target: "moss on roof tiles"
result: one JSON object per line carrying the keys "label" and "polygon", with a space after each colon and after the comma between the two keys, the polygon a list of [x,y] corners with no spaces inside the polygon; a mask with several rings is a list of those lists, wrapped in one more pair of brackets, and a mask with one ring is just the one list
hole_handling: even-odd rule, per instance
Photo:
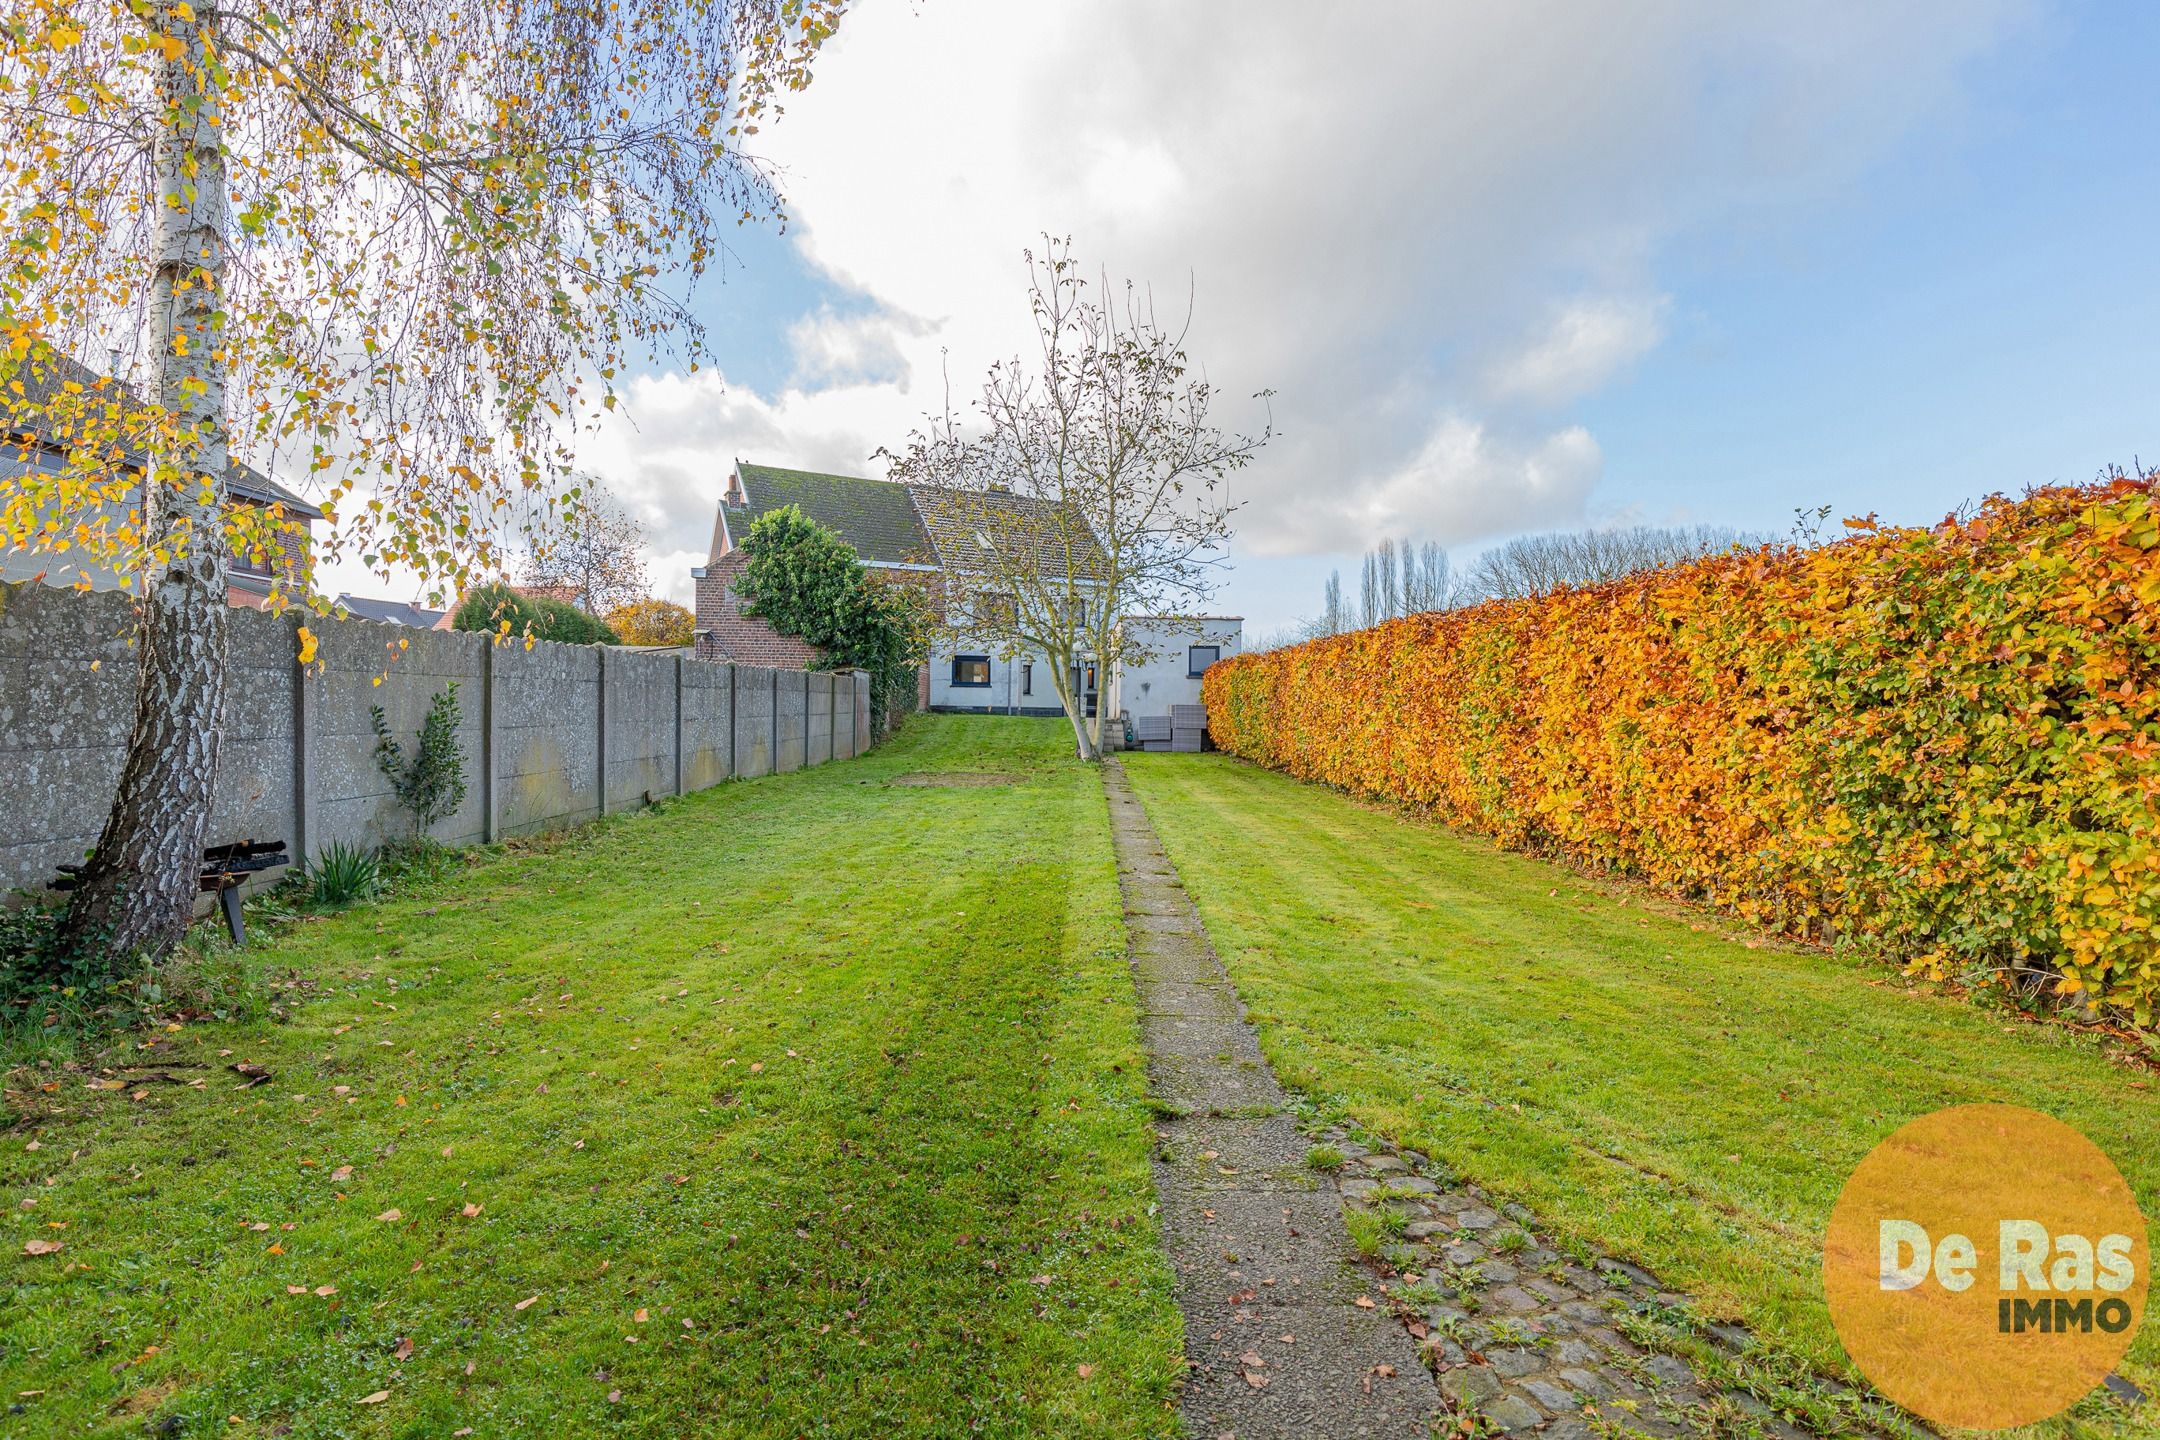
{"label": "moss on roof tiles", "polygon": [[747,502],[741,507],[729,507],[727,521],[733,542],[741,546],[755,517],[791,504],[847,541],[864,562],[872,564],[935,564],[936,554],[906,486],[886,481],[744,463],[739,466]]}

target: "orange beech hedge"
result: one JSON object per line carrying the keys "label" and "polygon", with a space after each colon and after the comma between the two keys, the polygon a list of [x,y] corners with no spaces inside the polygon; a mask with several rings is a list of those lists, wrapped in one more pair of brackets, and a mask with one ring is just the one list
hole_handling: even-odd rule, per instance
{"label": "orange beech hedge", "polygon": [[1211,666],[1203,685],[1212,736],[1223,749],[1308,780],[1408,802],[1518,848],[1565,853],[1799,935],[1860,937],[1923,973],[2059,981],[2150,1027],[2160,995],[2160,473],[1985,501],[1974,516],[1926,530],[1847,522],[1855,534],[1826,547],[1772,548],[1674,566],[1592,589],[1428,614]]}

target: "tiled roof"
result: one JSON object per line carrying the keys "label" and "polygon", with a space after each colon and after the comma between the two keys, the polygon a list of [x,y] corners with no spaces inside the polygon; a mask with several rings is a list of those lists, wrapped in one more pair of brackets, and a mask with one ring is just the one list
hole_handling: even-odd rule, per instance
{"label": "tiled roof", "polygon": [[744,463],[737,466],[745,491],[745,504],[725,507],[722,517],[734,549],[742,547],[751,524],[761,514],[792,504],[850,544],[865,563],[887,565],[934,564],[937,556],[905,485],[892,482]]}
{"label": "tiled roof", "polygon": [[917,508],[935,543],[940,560],[949,571],[981,568],[986,546],[1017,543],[1033,547],[1040,572],[1051,575],[1065,574],[1068,544],[1072,547],[1074,571],[1078,578],[1098,577],[1104,569],[1094,536],[1078,513],[1036,498],[999,490],[966,490],[927,485],[910,486]]}
{"label": "tiled roof", "polygon": [[[108,385],[119,385],[122,409],[144,409],[144,403],[126,383],[103,376],[62,353],[54,352],[39,362],[24,365],[12,378],[22,383],[27,402],[42,407],[71,381],[93,391]],[[260,504],[280,503],[289,514],[310,520],[323,518],[322,510],[245,463],[235,463],[229,468],[228,489],[233,496]],[[127,465],[141,469],[147,458],[137,451],[123,450],[121,458]]]}
{"label": "tiled roof", "polygon": [[355,616],[369,620],[426,629],[434,628],[447,612],[428,609],[412,603],[355,596],[348,593],[338,595],[336,603]]}
{"label": "tiled roof", "polygon": [[717,582],[721,597],[714,607],[700,609],[700,628],[711,633],[699,636],[701,656],[747,664],[788,668],[807,668],[821,655],[818,649],[794,637],[782,635],[764,621],[741,614],[742,601],[734,586],[748,562],[747,552],[737,549],[710,563],[704,579]]}

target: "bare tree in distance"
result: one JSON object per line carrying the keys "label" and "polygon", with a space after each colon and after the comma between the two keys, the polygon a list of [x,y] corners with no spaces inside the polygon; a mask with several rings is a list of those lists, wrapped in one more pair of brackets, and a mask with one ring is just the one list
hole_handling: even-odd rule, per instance
{"label": "bare tree in distance", "polygon": [[[0,529],[27,549],[75,547],[128,579],[137,598],[137,714],[110,812],[73,896],[60,945],[68,952],[163,956],[182,936],[194,897],[224,712],[227,648],[223,560],[231,547],[281,553],[277,508],[225,504],[232,453],[305,469],[321,481],[335,552],[446,593],[499,568],[511,519],[568,473],[577,436],[614,407],[625,366],[650,354],[702,352],[702,329],[679,291],[718,251],[723,223],[776,211],[778,196],[742,148],[837,26],[842,0],[401,0],[398,5],[218,6],[184,0],[48,0],[15,9],[0,38],[0,202],[13,222],[0,320],[0,435],[40,437],[65,462],[0,469]],[[112,352],[118,378],[76,377]]]}
{"label": "bare tree in distance", "polygon": [[527,588],[557,590],[562,598],[595,617],[645,597],[650,587],[644,556],[648,538],[641,523],[587,476],[575,509],[550,529],[539,529],[537,541],[519,568],[519,584]]}
{"label": "bare tree in distance", "polygon": [[1074,674],[1091,661],[1102,669],[1148,659],[1148,651],[1119,623],[1125,615],[1182,612],[1203,604],[1216,587],[1234,508],[1223,493],[1224,482],[1272,438],[1271,423],[1256,434],[1226,433],[1211,420],[1216,393],[1186,353],[1193,305],[1173,328],[1159,320],[1150,294],[1100,272],[1092,290],[1067,238],[1046,237],[1043,251],[1025,251],[1037,352],[992,364],[964,425],[950,405],[913,434],[901,455],[881,450],[895,479],[933,486],[930,522],[949,560],[941,625],[946,632],[990,644],[1005,658],[1042,655],[1083,760],[1101,757],[1103,715],[1089,716]]}
{"label": "bare tree in distance", "polygon": [[1447,551],[1435,541],[1419,543],[1390,537],[1384,538],[1366,552],[1361,563],[1360,610],[1353,618],[1342,604],[1340,571],[1330,574],[1321,615],[1303,626],[1307,638],[1375,625],[1391,618],[1446,608],[1452,603],[1451,570]]}
{"label": "bare tree in distance", "polygon": [[1632,527],[1561,532],[1517,537],[1489,550],[1479,558],[1466,580],[1461,598],[1468,603],[1486,599],[1534,598],[1565,588],[1585,588],[1664,566],[1770,543],[1770,538],[1722,526],[1698,525],[1682,527]]}

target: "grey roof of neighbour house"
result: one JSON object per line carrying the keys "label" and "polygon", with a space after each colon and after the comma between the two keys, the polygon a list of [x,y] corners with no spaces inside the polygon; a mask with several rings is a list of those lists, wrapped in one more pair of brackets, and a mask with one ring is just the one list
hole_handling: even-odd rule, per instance
{"label": "grey roof of neighbour house", "polygon": [[336,602],[352,615],[368,620],[426,629],[432,629],[447,612],[425,608],[412,603],[361,597],[341,593]]}
{"label": "grey roof of neighbour house", "polygon": [[892,482],[740,462],[737,467],[745,493],[744,505],[722,505],[716,530],[713,559],[718,559],[724,537],[734,549],[744,544],[751,523],[760,515],[793,504],[811,519],[832,530],[853,547],[864,562],[871,565],[928,565],[936,563],[936,551],[905,485]]}
{"label": "grey roof of neighbour house", "polygon": [[983,548],[1014,537],[1034,548],[1037,568],[1043,574],[1063,574],[1067,565],[1067,543],[1075,549],[1074,572],[1084,579],[1099,576],[1105,568],[1094,536],[1077,513],[1037,498],[994,489],[975,490],[916,485],[909,487],[943,564],[950,570],[971,570],[983,565]]}
{"label": "grey roof of neighbour house", "polygon": [[[24,398],[31,406],[43,406],[71,383],[92,391],[106,385],[119,385],[122,410],[149,408],[126,382],[106,377],[57,351],[34,366],[26,365],[11,377],[22,384]],[[233,496],[260,504],[281,504],[289,514],[311,520],[323,518],[322,510],[287,488],[241,461],[231,465],[226,487]],[[147,462],[147,457],[137,450],[124,449],[119,453],[123,465],[140,470]],[[32,431],[25,439],[62,448],[62,443]]]}

